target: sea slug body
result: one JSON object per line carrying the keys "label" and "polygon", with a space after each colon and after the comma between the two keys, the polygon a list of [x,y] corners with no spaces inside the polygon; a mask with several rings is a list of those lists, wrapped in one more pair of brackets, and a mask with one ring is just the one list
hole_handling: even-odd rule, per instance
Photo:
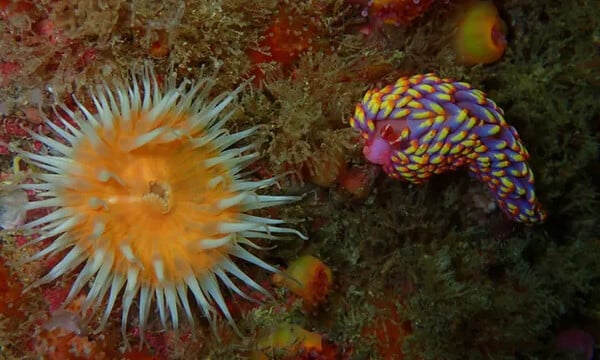
{"label": "sea slug body", "polygon": [[354,115],[349,121],[350,125],[361,133],[365,141],[363,152],[368,160],[381,166],[389,176],[417,184],[426,181],[433,175],[464,167],[487,186],[494,195],[501,209],[513,220],[529,224],[541,223],[545,220],[546,215],[535,194],[533,174],[527,163],[529,156],[516,130],[505,121],[502,110],[480,90],[474,89],[467,83],[454,81],[429,73],[400,78],[395,84],[368,91],[356,107]]}

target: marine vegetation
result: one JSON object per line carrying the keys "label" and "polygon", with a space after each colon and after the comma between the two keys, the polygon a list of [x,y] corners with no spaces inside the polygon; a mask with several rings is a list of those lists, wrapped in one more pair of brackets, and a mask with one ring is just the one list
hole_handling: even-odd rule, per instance
{"label": "marine vegetation", "polygon": [[[245,359],[250,357],[292,359],[589,359],[600,336],[600,198],[600,137],[600,10],[597,1],[441,0],[334,0],[44,1],[0,1],[0,291],[0,358],[99,359]],[[434,163],[444,156],[431,141],[428,163],[413,153],[405,165],[394,145],[419,146],[445,131],[426,121],[442,107],[444,125],[468,127],[445,135],[462,152],[441,168]],[[373,100],[395,89],[421,96],[410,105]],[[464,22],[465,9],[486,9],[481,33]],[[388,117],[394,112],[411,111],[398,121]],[[136,110],[147,109],[146,116],[129,117]],[[366,115],[355,115],[357,103]]]}

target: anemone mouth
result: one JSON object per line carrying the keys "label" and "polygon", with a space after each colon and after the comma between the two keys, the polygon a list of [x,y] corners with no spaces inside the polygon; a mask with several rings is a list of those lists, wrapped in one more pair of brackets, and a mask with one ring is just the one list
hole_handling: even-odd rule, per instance
{"label": "anemone mouth", "polygon": [[142,195],[142,200],[152,211],[156,211],[162,214],[168,214],[171,210],[173,205],[173,201],[171,187],[168,183],[155,180],[151,180],[148,184],[148,191]]}
{"label": "anemone mouth", "polygon": [[[102,313],[98,329],[105,326],[116,303],[120,298],[122,311],[121,324],[124,338],[131,308],[137,307],[141,337],[150,315],[150,309],[155,303],[163,328],[169,323],[178,329],[180,312],[194,325],[194,307],[212,321],[219,311],[236,327],[219,288],[223,286],[248,299],[235,283],[240,281],[252,289],[267,295],[267,291],[241,270],[232,259],[239,258],[271,272],[278,270],[250,252],[247,247],[259,248],[250,239],[276,240],[287,234],[306,238],[296,230],[282,226],[286,221],[251,215],[254,210],[298,201],[299,197],[260,195],[258,191],[275,183],[273,178],[256,181],[244,180],[241,171],[258,157],[251,146],[234,146],[241,140],[253,134],[256,127],[231,134],[223,128],[234,111],[224,112],[241,89],[218,96],[212,100],[206,98],[214,81],[207,77],[195,83],[186,80],[178,86],[173,79],[168,79],[164,90],[160,90],[151,67],[146,65],[141,74],[133,72],[131,85],[116,84],[113,91],[106,85],[91,96],[96,108],[90,111],[76,100],[78,113],[59,103],[56,115],[63,126],[56,125],[46,117],[46,122],[59,138],[30,134],[60,155],[44,155],[22,152],[25,159],[44,171],[36,176],[37,183],[20,185],[24,189],[35,190],[40,200],[28,203],[27,210],[48,208],[49,214],[25,224],[23,228],[39,232],[40,236],[29,244],[42,244],[44,240],[54,239],[30,260],[57,255],[63,258],[44,276],[30,286],[47,284],[64,275],[77,272],[65,304],[84,292],[83,313]],[[191,306],[189,295],[197,306]]]}

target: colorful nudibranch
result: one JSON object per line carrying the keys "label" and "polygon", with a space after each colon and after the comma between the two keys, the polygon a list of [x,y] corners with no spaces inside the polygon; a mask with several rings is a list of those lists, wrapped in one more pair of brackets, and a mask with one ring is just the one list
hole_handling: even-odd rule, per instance
{"label": "colorful nudibranch", "polygon": [[379,164],[389,176],[418,184],[427,180],[430,176],[459,168],[464,166],[490,189],[502,210],[515,221],[531,224],[543,222],[546,216],[534,193],[534,176],[527,163],[529,155],[521,141],[516,130],[505,121],[502,110],[480,90],[474,89],[467,83],[441,78],[432,73],[400,78],[395,84],[367,91],[361,102],[357,104],[354,115],[349,121],[351,126],[360,131],[366,142],[362,152],[370,162]]}

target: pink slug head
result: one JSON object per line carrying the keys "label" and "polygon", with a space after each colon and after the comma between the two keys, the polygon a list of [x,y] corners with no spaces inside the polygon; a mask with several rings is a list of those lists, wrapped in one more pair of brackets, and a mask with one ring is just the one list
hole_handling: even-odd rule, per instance
{"label": "pink slug head", "polygon": [[363,153],[367,160],[374,164],[385,165],[391,163],[391,152],[392,148],[390,144],[378,134],[367,141],[363,149]]}

